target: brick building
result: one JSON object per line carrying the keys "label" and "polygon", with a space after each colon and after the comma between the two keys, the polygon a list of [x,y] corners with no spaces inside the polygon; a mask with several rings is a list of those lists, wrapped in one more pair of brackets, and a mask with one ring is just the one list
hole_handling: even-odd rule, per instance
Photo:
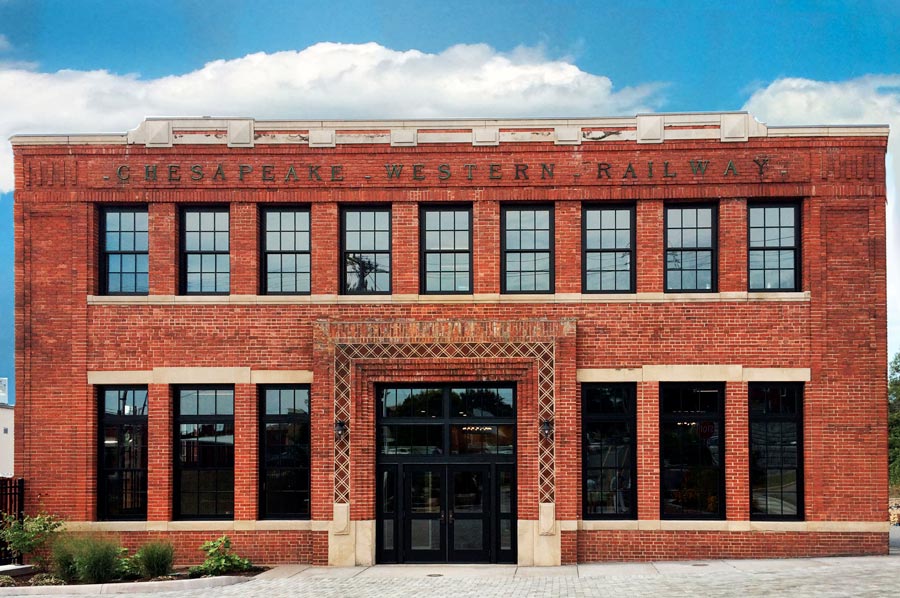
{"label": "brick building", "polygon": [[128,134],[15,136],[16,333],[17,361],[16,474],[27,478],[26,506],[62,514],[74,530],[115,531],[131,547],[153,536],[175,541],[181,562],[198,560],[198,544],[226,531],[244,556],[267,563],[498,562],[545,565],[591,561],[886,553],[888,549],[886,455],[885,127],[767,127],[743,112],[562,120],[346,121],[255,121],[251,119],[148,119]]}

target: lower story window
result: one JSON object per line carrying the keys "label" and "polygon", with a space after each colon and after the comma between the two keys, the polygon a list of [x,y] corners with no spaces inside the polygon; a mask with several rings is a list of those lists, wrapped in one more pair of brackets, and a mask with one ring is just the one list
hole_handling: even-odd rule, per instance
{"label": "lower story window", "polygon": [[674,383],[660,385],[660,449],[661,517],[665,519],[722,519],[725,513],[724,464],[724,384]]}
{"label": "lower story window", "polygon": [[101,443],[98,479],[99,515],[104,520],[145,519],[147,515],[147,433],[148,393],[146,387],[106,387],[99,390]]}
{"label": "lower story window", "polygon": [[234,491],[234,394],[233,388],[215,387],[181,387],[176,394],[177,431],[175,457],[176,496],[174,508],[176,517],[183,519],[225,519],[233,517]]}
{"label": "lower story window", "polygon": [[803,518],[802,497],[803,482],[802,470],[802,385],[797,383],[751,383],[749,387],[751,516],[756,519],[799,519]]}
{"label": "lower story window", "polygon": [[265,518],[308,518],[310,514],[310,439],[309,386],[292,386],[276,387],[264,387],[261,392],[261,441],[260,452],[262,461],[260,515]]}
{"label": "lower story window", "polygon": [[582,386],[583,408],[582,415],[584,438],[583,442],[584,518],[635,518],[637,514],[636,507],[636,475],[635,384],[586,384]]}

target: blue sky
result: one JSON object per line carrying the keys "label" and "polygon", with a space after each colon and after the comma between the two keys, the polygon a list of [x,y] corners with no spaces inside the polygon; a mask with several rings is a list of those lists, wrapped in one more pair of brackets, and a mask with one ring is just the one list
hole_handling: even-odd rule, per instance
{"label": "blue sky", "polygon": [[[13,133],[121,131],[135,127],[147,115],[244,115],[262,118],[371,118],[405,116],[606,116],[648,111],[748,110],[769,124],[891,123],[895,127],[889,159],[890,200],[900,171],[900,148],[894,138],[900,125],[900,2],[604,2],[416,1],[301,2],[127,1],[117,2],[0,0],[0,376],[13,376],[12,164],[7,137]],[[900,350],[898,239],[900,213],[892,203],[890,208],[891,354]]]}

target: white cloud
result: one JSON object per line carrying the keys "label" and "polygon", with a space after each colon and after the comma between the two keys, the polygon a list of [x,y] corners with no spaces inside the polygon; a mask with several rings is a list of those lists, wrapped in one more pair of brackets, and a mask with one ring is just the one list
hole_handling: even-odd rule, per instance
{"label": "white cloud", "polygon": [[[213,61],[188,74],[144,80],[137,75],[118,75],[103,70],[42,73],[25,68],[0,67],[0,88],[11,92],[0,95],[0,138],[19,133],[42,133],[124,131],[135,127],[148,115],[185,115],[252,116],[258,118],[383,118],[561,116],[629,115],[659,107],[661,84],[615,90],[609,78],[585,72],[569,61],[548,58],[542,48],[522,48],[503,54],[486,45],[456,45],[434,55],[414,50],[397,51],[372,43],[358,45],[319,43],[300,51],[251,54],[238,59]],[[4,144],[0,150],[0,193],[13,187],[10,146]]]}
{"label": "white cloud", "polygon": [[897,186],[900,182],[900,75],[872,75],[840,82],[825,82],[802,79],[780,79],[754,93],[743,108],[770,125],[785,124],[890,124],[892,132],[889,139],[887,162],[888,197],[887,218],[889,355],[900,351],[900,207],[898,203]]}

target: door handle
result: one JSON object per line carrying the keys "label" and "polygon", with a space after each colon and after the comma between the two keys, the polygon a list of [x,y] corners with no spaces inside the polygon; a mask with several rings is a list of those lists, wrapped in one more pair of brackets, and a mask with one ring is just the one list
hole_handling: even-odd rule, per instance
{"label": "door handle", "polygon": [[449,513],[449,523],[454,523],[454,515],[452,509]]}

